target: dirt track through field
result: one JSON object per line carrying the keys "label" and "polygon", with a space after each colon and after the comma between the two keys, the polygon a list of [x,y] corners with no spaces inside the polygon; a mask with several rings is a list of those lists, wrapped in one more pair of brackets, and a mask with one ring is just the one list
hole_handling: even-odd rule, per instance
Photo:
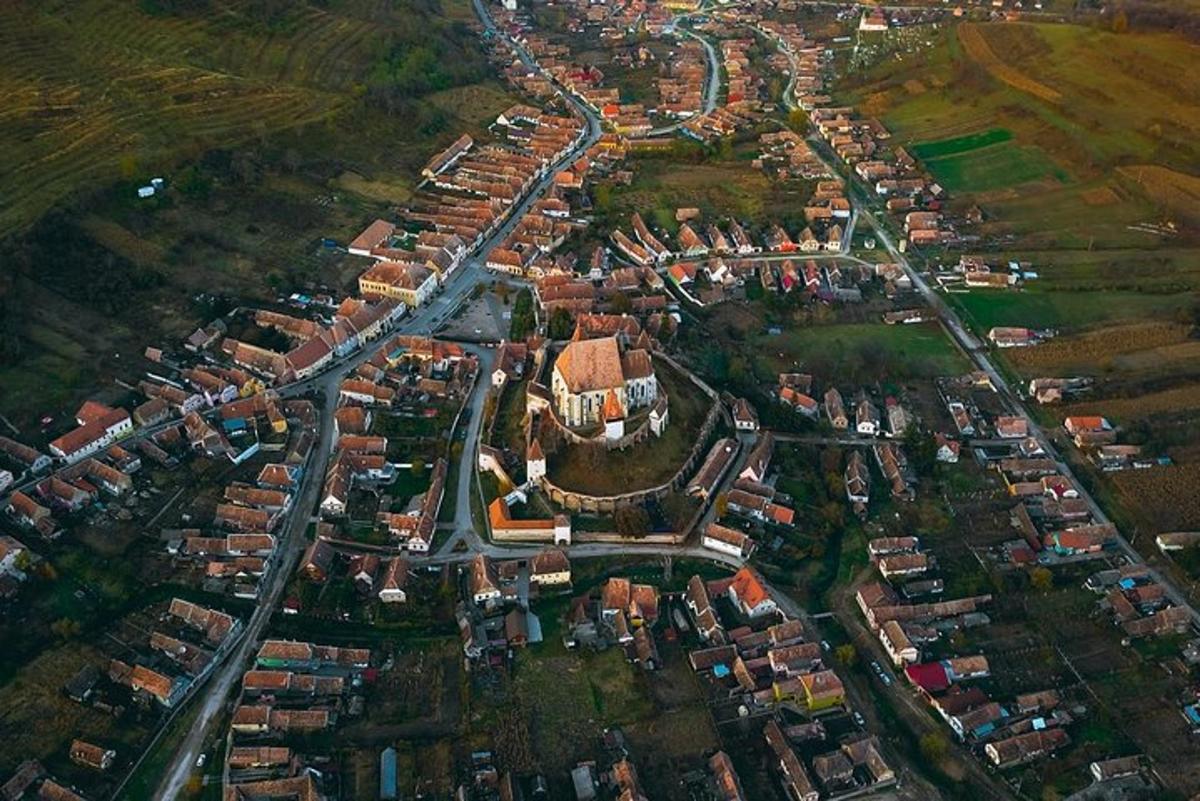
{"label": "dirt track through field", "polygon": [[996,79],[1016,89],[1051,103],[1059,103],[1063,96],[1055,90],[1030,78],[1015,68],[1007,64],[994,52],[977,25],[965,22],[958,27],[958,38],[969,56],[984,67]]}

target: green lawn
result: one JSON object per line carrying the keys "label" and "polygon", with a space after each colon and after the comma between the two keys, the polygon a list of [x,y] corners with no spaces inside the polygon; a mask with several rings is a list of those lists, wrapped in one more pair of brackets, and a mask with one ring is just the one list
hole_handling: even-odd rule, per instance
{"label": "green lawn", "polygon": [[753,342],[752,353],[757,362],[756,374],[770,375],[785,371],[804,369],[821,374],[839,374],[849,380],[903,379],[913,377],[927,377],[957,373],[968,369],[969,363],[937,324],[889,325],[881,323],[856,323],[798,327],[788,330],[777,336],[760,336]]}
{"label": "green lawn", "polygon": [[982,192],[1005,188],[1052,177],[1061,182],[1067,181],[1067,175],[1037,146],[1019,146],[1006,141],[981,148],[957,150],[950,155],[926,159],[925,163],[939,183],[949,191]]}
{"label": "green lawn", "polygon": [[976,290],[969,293],[947,295],[948,300],[959,309],[977,332],[985,332],[995,326],[1049,327],[1067,330],[1115,320],[1154,319],[1171,315],[1191,301],[1188,295],[1139,294],[1135,292],[1101,291],[1045,292],[1035,288],[1019,292]]}

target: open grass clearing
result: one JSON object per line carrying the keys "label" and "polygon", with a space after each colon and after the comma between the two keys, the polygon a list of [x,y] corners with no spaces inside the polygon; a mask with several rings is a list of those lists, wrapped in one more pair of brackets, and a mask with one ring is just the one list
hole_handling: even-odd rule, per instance
{"label": "open grass clearing", "polygon": [[732,217],[753,227],[776,221],[790,228],[802,227],[802,210],[812,192],[808,183],[799,181],[776,185],[745,161],[725,161],[691,164],[674,162],[658,158],[638,159],[633,183],[627,187],[612,187],[608,201],[598,209],[613,225],[628,228],[630,214],[637,211],[650,223],[673,234],[679,228],[674,215],[678,207],[695,207],[700,209],[703,221],[713,221],[723,217]]}
{"label": "open grass clearing", "polygon": [[983,148],[967,150],[950,155],[926,159],[926,163],[939,183],[952,192],[986,192],[1042,180],[1067,181],[1067,175],[1052,162],[1039,147],[1017,146],[1006,141]]}
{"label": "open grass clearing", "polygon": [[[798,370],[831,375],[861,372],[865,381],[886,378],[928,377],[962,372],[969,363],[937,324],[890,326],[879,323],[852,323],[808,326],[787,329],[777,336],[764,335],[756,338],[751,351],[768,374]],[[826,365],[829,369],[818,369],[818,365]]]}
{"label": "open grass clearing", "polygon": [[1004,290],[977,290],[947,296],[979,333],[984,334],[994,326],[1013,326],[1067,330],[1079,329],[1100,323],[1133,319],[1158,320],[1170,317],[1192,302],[1189,295],[1163,295],[1116,291],[1075,291],[1069,292],[1041,291],[1036,287],[1020,291]]}

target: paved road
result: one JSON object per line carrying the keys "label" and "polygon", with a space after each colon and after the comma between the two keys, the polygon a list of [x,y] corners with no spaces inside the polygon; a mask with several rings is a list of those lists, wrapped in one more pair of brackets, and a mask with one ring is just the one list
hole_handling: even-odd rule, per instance
{"label": "paved road", "polygon": [[306,544],[305,532],[310,521],[308,512],[316,507],[323,484],[325,468],[333,443],[333,427],[330,423],[336,404],[337,392],[326,392],[319,411],[322,422],[320,434],[303,477],[294,510],[278,534],[279,547],[265,587],[261,591],[258,605],[251,616],[240,643],[222,665],[218,667],[201,693],[201,708],[196,724],[188,734],[164,775],[155,797],[167,801],[181,795],[199,756],[212,723],[219,719],[221,709],[243,671],[245,664],[257,648],[262,634]]}
{"label": "paved road", "polygon": [[[197,726],[188,735],[165,774],[155,798],[170,801],[180,795],[194,767],[210,727],[258,645],[261,634],[306,543],[305,532],[318,501],[333,442],[332,416],[337,404],[338,388],[343,378],[372,356],[377,348],[368,346],[316,376],[279,388],[281,398],[319,395],[321,436],[308,465],[296,505],[280,537],[280,553],[270,579],[249,622],[243,641],[222,667],[215,671],[203,693],[202,707]],[[510,212],[503,223],[449,276],[433,301],[401,320],[397,333],[432,334],[456,309],[478,281],[486,277],[484,266],[487,253],[508,235],[528,208],[550,188],[557,173],[571,164],[600,138],[600,122],[578,99],[559,90],[581,113],[586,125],[576,145],[553,165]],[[460,533],[469,530],[478,542],[471,525],[470,491],[476,456],[475,452],[490,364],[484,349],[469,345],[467,349],[481,357],[481,370],[469,408],[471,412],[455,497],[455,524]],[[477,0],[476,8],[489,30],[497,31],[488,14]],[[527,52],[514,44],[523,61],[539,69]]]}
{"label": "paved road", "polygon": [[[708,63],[706,84],[704,88],[702,109],[698,115],[664,126],[652,129],[648,136],[659,136],[672,133],[678,130],[687,122],[697,116],[701,116],[712,113],[716,107],[720,84],[720,66],[715,49],[708,39],[686,28],[676,27],[680,32],[700,42],[705,49]],[[687,19],[688,14],[675,18],[674,24],[678,26]]]}

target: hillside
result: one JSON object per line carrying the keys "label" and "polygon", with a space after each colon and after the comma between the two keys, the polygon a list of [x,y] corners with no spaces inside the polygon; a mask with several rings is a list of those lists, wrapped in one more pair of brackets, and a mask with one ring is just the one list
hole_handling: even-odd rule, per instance
{"label": "hillside", "polygon": [[[1084,26],[1016,23],[966,23],[931,32],[931,46],[904,60],[887,59],[843,82],[844,96],[880,118],[904,145],[914,146],[937,178],[959,197],[978,203],[1002,224],[993,233],[1017,235],[1019,245],[1034,248],[1091,246],[1136,247],[1159,244],[1143,233],[1131,233],[1125,226],[1168,219],[1191,226],[1197,223],[1188,193],[1179,189],[1200,160],[1196,136],[1200,129],[1200,90],[1176,65],[1195,62],[1200,49],[1181,37],[1157,32],[1112,32]],[[1139,165],[1154,165],[1160,173],[1130,171]],[[1163,174],[1171,177],[1170,191],[1161,190]]]}
{"label": "hillside", "polygon": [[[192,301],[200,291],[242,298],[271,297],[278,291],[344,285],[354,269],[339,253],[320,248],[321,238],[347,239],[368,219],[405,200],[423,161],[465,130],[476,132],[515,98],[493,79],[466,0],[280,2],[276,0],[33,0],[0,4],[0,85],[9,101],[0,117],[0,263],[0,382],[5,385],[0,412],[26,425],[44,409],[68,404],[105,378],[140,372],[131,360],[158,337],[184,334],[214,307]],[[139,201],[135,189],[157,175],[167,179],[167,192]]]}

